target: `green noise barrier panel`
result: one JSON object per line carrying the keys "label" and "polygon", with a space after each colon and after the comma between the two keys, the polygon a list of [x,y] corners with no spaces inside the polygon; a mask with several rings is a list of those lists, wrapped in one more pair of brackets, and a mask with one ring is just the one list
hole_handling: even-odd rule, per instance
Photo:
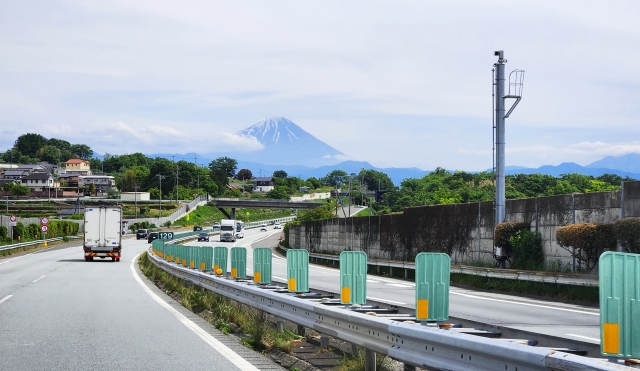
{"label": "green noise barrier panel", "polygon": [[232,247],[230,252],[231,258],[231,274],[232,278],[242,279],[246,279],[247,253],[246,248],[242,247]]}
{"label": "green noise barrier panel", "polygon": [[419,253],[415,260],[415,277],[416,289],[415,293],[416,305],[416,317],[417,321],[444,321],[448,320],[449,299],[450,268],[451,262],[450,258],[447,254],[441,253]]}
{"label": "green noise barrier panel", "polygon": [[342,304],[366,304],[366,287],[367,265],[367,257],[366,253],[359,251],[343,251],[340,255],[340,294]]}
{"label": "green noise barrier panel", "polygon": [[288,290],[291,292],[309,292],[309,254],[307,250],[301,249],[291,249],[286,252],[287,266],[287,276]]}
{"label": "green noise barrier panel", "polygon": [[253,266],[254,268],[253,279],[256,284],[270,284],[272,279],[272,252],[270,248],[255,248],[253,252]]}
{"label": "green noise barrier panel", "polygon": [[604,252],[599,259],[599,278],[601,355],[609,357],[640,358],[640,254],[636,254],[613,252]]}
{"label": "green noise barrier panel", "polygon": [[227,267],[228,251],[227,247],[221,246],[216,246],[213,253],[214,255],[213,265],[214,273],[220,275],[225,275],[227,272]]}

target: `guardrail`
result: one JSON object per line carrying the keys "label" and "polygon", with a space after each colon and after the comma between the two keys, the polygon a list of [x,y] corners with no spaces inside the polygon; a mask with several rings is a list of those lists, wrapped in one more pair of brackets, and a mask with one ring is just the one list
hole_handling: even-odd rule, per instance
{"label": "guardrail", "polygon": [[[599,276],[552,272],[545,272],[504,269],[480,267],[461,265],[451,265],[451,273],[456,273],[480,276],[488,278],[508,279],[515,280],[558,284],[592,287],[599,287]],[[409,270],[415,270],[415,264],[410,262],[371,259],[367,261],[367,265]],[[310,253],[308,257],[312,258],[333,261],[340,261],[339,256],[326,254]],[[282,248],[286,251],[288,249]]]}
{"label": "guardrail", "polygon": [[[205,273],[162,260],[149,249],[148,254],[151,262],[159,268],[179,278],[231,299],[330,336],[338,338],[364,348],[370,353],[365,357],[370,363],[372,351],[387,355],[407,365],[450,370],[563,370],[567,371],[598,370],[630,370],[631,368],[607,360],[584,357],[545,348],[538,348],[500,340],[490,339],[392,319],[373,316],[351,311],[352,307],[324,305],[321,300],[303,299],[276,286],[258,286],[246,281],[237,281]],[[375,369],[369,362],[366,369]]]}
{"label": "guardrail", "polygon": [[[42,244],[46,241],[47,242],[51,242],[63,240],[64,237],[55,237],[57,238],[52,238],[44,240],[37,240],[8,245],[2,246],[0,246],[0,251],[8,250],[34,245]],[[67,238],[72,239],[77,239],[82,237],[76,236],[66,236]]]}

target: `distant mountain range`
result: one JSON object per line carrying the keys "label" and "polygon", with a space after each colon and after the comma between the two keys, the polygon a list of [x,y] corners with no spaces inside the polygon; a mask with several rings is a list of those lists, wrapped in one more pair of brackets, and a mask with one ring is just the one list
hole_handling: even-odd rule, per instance
{"label": "distant mountain range", "polygon": [[[264,146],[263,150],[248,152],[208,153],[203,155],[192,153],[175,155],[180,158],[197,158],[198,164],[208,164],[217,157],[226,156],[238,160],[238,169],[247,168],[256,176],[270,176],[275,170],[284,170],[289,176],[312,177],[320,178],[337,169],[352,173],[358,173],[362,168],[385,172],[397,186],[406,178],[419,178],[431,172],[417,168],[377,168],[366,162],[344,160],[349,158],[345,154],[316,138],[285,117],[268,117],[237,133],[240,135],[253,137]],[[540,173],[555,176],[563,174],[574,173],[596,176],[608,173],[640,180],[640,154],[629,154],[617,157],[609,156],[585,166],[570,162],[555,166],[545,165],[538,168],[530,168],[519,166],[507,166],[505,172],[509,175],[521,173],[526,174]],[[171,159],[174,154],[150,154],[149,157],[162,157]]]}

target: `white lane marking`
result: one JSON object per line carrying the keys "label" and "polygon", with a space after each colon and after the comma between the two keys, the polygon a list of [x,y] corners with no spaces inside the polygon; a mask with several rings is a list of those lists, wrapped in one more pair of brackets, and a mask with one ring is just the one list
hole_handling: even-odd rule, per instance
{"label": "white lane marking", "polygon": [[383,299],[380,298],[370,297],[368,295],[367,299],[372,299],[378,301],[387,303],[391,304],[406,305],[407,303],[400,302]]}
{"label": "white lane marking", "polygon": [[380,281],[372,280],[367,279],[367,283],[380,283]]}
{"label": "white lane marking", "polygon": [[35,280],[32,281],[32,283],[36,283],[45,277],[47,276],[45,275],[44,275],[40,277]]}
{"label": "white lane marking", "polygon": [[568,336],[574,337],[581,338],[592,341],[599,343],[601,342],[600,339],[593,338],[579,335],[575,334],[565,334]]}
{"label": "white lane marking", "polygon": [[561,311],[584,314],[596,316],[600,316],[600,313],[591,312],[564,308],[545,305],[525,303],[505,300],[499,299],[488,298],[472,295],[454,292],[450,292],[450,294],[462,296],[471,298],[484,300],[497,302],[501,302],[516,305],[520,305],[541,308],[556,310]]}
{"label": "white lane marking", "polygon": [[283,281],[287,282],[286,281],[286,280],[287,279],[276,276],[272,276],[272,278],[277,279]]}
{"label": "white lane marking", "polygon": [[6,301],[12,297],[12,295],[8,295],[6,296],[1,299],[0,300],[0,304],[1,304]]}
{"label": "white lane marking", "polygon": [[210,346],[236,366],[241,370],[255,371],[259,371],[259,369],[255,367],[212,336],[206,332],[182,314],[172,307],[147,287],[137,273],[136,273],[134,265],[140,254],[136,255],[130,263],[130,268],[133,275],[136,280],[146,293],[162,307],[168,311],[189,329],[192,331]]}

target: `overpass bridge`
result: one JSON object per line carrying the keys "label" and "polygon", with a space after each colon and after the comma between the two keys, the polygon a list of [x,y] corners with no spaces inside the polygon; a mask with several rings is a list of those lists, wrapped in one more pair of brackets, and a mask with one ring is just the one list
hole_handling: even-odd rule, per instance
{"label": "overpass bridge", "polygon": [[[272,209],[314,209],[324,204],[327,200],[321,200],[301,202],[294,202],[282,200],[245,199],[239,198],[213,198],[209,200],[226,216],[231,219],[235,219],[235,210],[238,208],[249,208]],[[232,212],[228,213],[223,208],[230,208]]]}

